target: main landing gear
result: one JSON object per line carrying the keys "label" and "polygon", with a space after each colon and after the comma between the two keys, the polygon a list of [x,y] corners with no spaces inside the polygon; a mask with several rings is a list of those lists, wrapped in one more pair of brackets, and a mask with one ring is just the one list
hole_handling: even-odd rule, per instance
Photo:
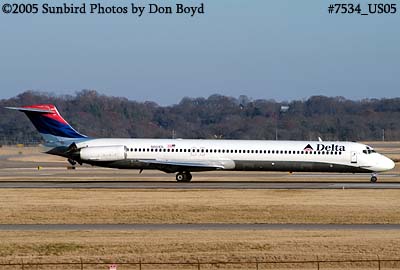
{"label": "main landing gear", "polygon": [[373,183],[374,183],[378,180],[377,175],[377,173],[372,173],[370,181]]}
{"label": "main landing gear", "polygon": [[73,166],[75,166],[77,162],[74,160],[70,158],[68,158],[68,162]]}
{"label": "main landing gear", "polygon": [[192,176],[190,172],[186,171],[184,172],[178,172],[176,175],[176,180],[179,182],[190,182],[192,178]]}

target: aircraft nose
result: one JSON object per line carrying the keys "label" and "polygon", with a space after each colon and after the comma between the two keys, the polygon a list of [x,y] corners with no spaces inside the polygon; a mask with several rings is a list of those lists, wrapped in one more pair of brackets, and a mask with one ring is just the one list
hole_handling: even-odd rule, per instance
{"label": "aircraft nose", "polygon": [[385,170],[392,170],[395,166],[395,165],[394,161],[386,157],[384,157],[384,159],[382,163],[382,168]]}
{"label": "aircraft nose", "polygon": [[393,160],[389,159],[389,166],[388,164],[389,170],[390,170],[394,169],[395,165],[395,162]]}

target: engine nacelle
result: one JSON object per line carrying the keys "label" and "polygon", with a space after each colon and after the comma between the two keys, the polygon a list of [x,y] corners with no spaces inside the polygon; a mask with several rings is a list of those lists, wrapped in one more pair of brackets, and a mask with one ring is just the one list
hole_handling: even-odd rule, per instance
{"label": "engine nacelle", "polygon": [[116,161],[126,159],[127,155],[126,147],[124,146],[97,146],[95,147],[88,147],[80,149],[80,158],[81,160],[102,161]]}

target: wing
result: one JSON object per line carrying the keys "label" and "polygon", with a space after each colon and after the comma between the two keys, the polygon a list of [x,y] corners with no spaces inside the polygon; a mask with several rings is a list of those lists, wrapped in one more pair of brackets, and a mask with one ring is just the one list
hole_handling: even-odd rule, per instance
{"label": "wing", "polygon": [[223,169],[227,169],[226,161],[193,161],[193,162],[173,160],[148,159],[142,159],[137,161],[150,165],[156,169],[166,172],[172,173],[182,171],[206,171]]}

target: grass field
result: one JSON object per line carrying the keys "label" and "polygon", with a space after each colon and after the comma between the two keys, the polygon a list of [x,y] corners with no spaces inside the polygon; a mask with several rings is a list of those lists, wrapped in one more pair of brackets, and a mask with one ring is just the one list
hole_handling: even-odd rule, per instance
{"label": "grass field", "polygon": [[75,261],[82,257],[86,261],[138,261],[138,260],[155,262],[181,261],[194,261],[198,259],[202,261],[245,261],[250,259],[267,260],[296,260],[335,259],[375,258],[378,253],[382,259],[388,258],[392,259],[397,257],[400,252],[400,231],[369,231],[367,235],[364,231],[217,231],[144,231],[138,232],[116,231],[75,232],[75,231],[64,232],[0,232],[0,255],[3,261],[15,260],[17,254],[19,260],[30,261]]}
{"label": "grass field", "polygon": [[79,224],[90,223],[240,223],[333,223],[341,224],[400,223],[400,190],[103,190],[83,190],[75,189],[71,190],[37,189],[0,189],[0,223],[7,224],[46,224],[75,223]]}

